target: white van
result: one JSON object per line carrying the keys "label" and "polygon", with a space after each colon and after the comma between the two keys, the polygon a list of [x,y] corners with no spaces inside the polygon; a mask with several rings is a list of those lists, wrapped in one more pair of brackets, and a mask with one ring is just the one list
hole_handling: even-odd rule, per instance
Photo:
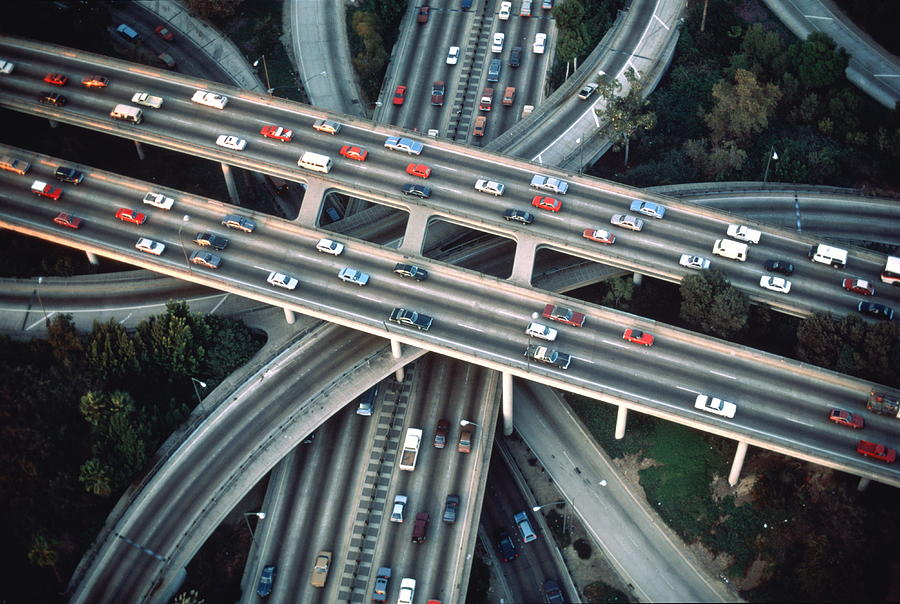
{"label": "white van", "polygon": [[113,118],[130,122],[137,124],[142,121],[142,110],[136,107],[124,104],[117,104],[109,114]]}
{"label": "white van", "polygon": [[809,253],[809,257],[812,261],[824,264],[829,264],[837,269],[846,266],[848,251],[824,244],[818,244],[811,247]]}
{"label": "white van", "polygon": [[312,152],[304,152],[297,162],[298,166],[311,170],[325,173],[329,173],[333,163],[330,157],[320,154]]}
{"label": "white van", "polygon": [[746,261],[748,246],[747,244],[727,239],[720,239],[715,241],[714,245],[712,250],[713,254],[739,261]]}

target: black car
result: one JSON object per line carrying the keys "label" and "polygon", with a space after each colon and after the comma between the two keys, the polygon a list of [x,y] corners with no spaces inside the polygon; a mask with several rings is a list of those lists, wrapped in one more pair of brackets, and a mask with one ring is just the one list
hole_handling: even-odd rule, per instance
{"label": "black car", "polygon": [[448,495],[446,498],[445,507],[443,513],[443,521],[447,523],[456,523],[457,515],[460,499],[459,495]]}
{"label": "black car", "polygon": [[57,93],[46,92],[42,92],[38,98],[38,101],[43,104],[58,106],[62,106],[66,105],[67,99],[64,95]]}
{"label": "black car", "polygon": [[427,186],[416,184],[411,184],[407,183],[402,186],[402,190],[403,194],[425,199],[431,197],[431,189]]}
{"label": "black car", "polygon": [[271,593],[277,566],[272,565],[264,566],[258,586],[257,593],[260,597],[268,597]]}
{"label": "black car", "polygon": [[780,273],[786,276],[789,276],[793,274],[794,270],[793,264],[784,260],[779,260],[769,259],[763,264],[766,271]]}
{"label": "black car", "polygon": [[535,217],[530,213],[526,211],[513,209],[509,209],[505,211],[503,216],[506,220],[519,222],[525,224],[531,224]]}
{"label": "black car", "polygon": [[871,315],[875,317],[892,321],[894,313],[893,309],[883,304],[861,301],[858,305],[858,311],[862,313]]}
{"label": "black car", "polygon": [[517,46],[512,49],[509,60],[509,66],[514,68],[519,67],[521,63],[522,47]]}
{"label": "black car", "polygon": [[518,553],[516,550],[515,544],[507,532],[500,532],[498,536],[498,548],[501,558],[504,562],[508,562],[518,557]]}
{"label": "black car", "polygon": [[565,599],[561,589],[557,582],[552,579],[547,579],[543,584],[544,597],[549,604],[555,604],[564,603]]}
{"label": "black car", "polygon": [[198,245],[202,247],[210,247],[220,251],[224,250],[228,244],[228,239],[212,233],[206,232],[198,232],[193,240]]}
{"label": "black car", "polygon": [[409,277],[419,281],[424,281],[428,276],[428,272],[425,270],[414,265],[402,263],[395,264],[394,272],[404,277]]}
{"label": "black car", "polygon": [[72,168],[60,166],[55,170],[55,177],[57,181],[70,183],[76,185],[82,182],[84,178],[84,174],[81,172]]}

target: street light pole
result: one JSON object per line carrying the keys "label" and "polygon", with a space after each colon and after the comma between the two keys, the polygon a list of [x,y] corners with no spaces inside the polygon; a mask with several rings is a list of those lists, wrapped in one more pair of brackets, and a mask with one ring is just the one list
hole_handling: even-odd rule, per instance
{"label": "street light pole", "polygon": [[473,426],[478,427],[478,424],[475,423],[465,419],[460,420],[460,426],[464,427],[468,425],[472,425]]}
{"label": "street light pole", "polygon": [[253,68],[257,68],[260,60],[262,60],[264,69],[264,73],[266,82],[266,86],[268,94],[272,94],[274,89],[271,88],[267,68],[267,64],[265,59],[265,55],[263,55],[252,64]]}
{"label": "street light pole", "polygon": [[186,264],[189,272],[193,272],[191,270],[190,262],[187,255],[183,240],[182,233],[183,226],[188,223],[190,219],[189,215],[184,215],[178,231],[179,239],[182,249]]}
{"label": "street light pole", "polygon": [[199,394],[198,385],[204,389],[208,386],[206,383],[193,377],[191,377],[193,387],[198,400],[198,404],[202,402],[202,400]]}
{"label": "street light pole", "polygon": [[771,146],[770,153],[768,157],[765,171],[764,176],[764,184],[766,184],[771,160],[773,159],[777,161],[778,159],[777,153],[774,150],[774,146]]}
{"label": "street light pole", "polygon": [[547,503],[542,505],[534,506],[533,505],[532,510],[536,512],[545,507],[547,507],[553,505],[565,504],[567,500],[560,500],[555,502]]}
{"label": "street light pole", "polygon": [[256,516],[260,522],[262,520],[267,516],[264,512],[247,512],[243,514],[243,515],[248,527],[248,529],[251,535],[251,540],[255,542],[255,536],[251,526],[249,522],[248,516]]}

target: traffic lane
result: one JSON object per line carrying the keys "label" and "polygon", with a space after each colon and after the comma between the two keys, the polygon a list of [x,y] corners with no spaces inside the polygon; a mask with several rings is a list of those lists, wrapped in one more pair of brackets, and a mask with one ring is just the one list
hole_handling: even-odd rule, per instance
{"label": "traffic lane", "polygon": [[[355,359],[364,346],[359,344],[367,338],[360,336],[360,342],[335,347],[334,353],[327,358],[320,358],[304,365],[298,372],[277,372],[267,379],[266,395],[261,394],[254,404],[254,397],[228,403],[200,429],[196,440],[192,440],[172,455],[182,458],[179,463],[173,457],[157,477],[156,488],[146,488],[141,495],[145,506],[155,511],[151,518],[144,514],[131,520],[117,532],[130,535],[135,541],[148,544],[150,548],[169,556],[182,537],[180,519],[196,518],[221,487],[221,477],[230,475],[233,467],[232,452],[241,449],[241,443],[266,443],[268,427],[282,424],[286,415],[291,413],[297,399],[302,400],[306,389],[319,381],[307,379],[309,375],[328,375],[334,365],[344,358]],[[139,586],[158,570],[155,560],[126,545],[138,558],[124,560],[125,564],[97,564],[100,569],[123,569],[128,578],[123,579],[118,571],[113,572],[117,580],[103,582],[117,593],[137,593]],[[274,393],[283,404],[273,404],[266,398]],[[199,437],[207,431],[220,435],[208,439]],[[104,601],[118,599],[111,593],[105,593]],[[207,446],[200,452],[194,445],[202,441]],[[242,413],[228,413],[237,406],[241,407]],[[116,557],[120,559],[121,547],[116,547]],[[113,555],[113,551],[107,550],[106,555]]]}
{"label": "traffic lane", "polygon": [[[628,491],[606,458],[567,407],[560,408],[556,401],[526,394],[533,388],[530,384],[521,383],[516,386],[516,417],[517,429],[531,449],[535,451],[550,476],[569,500],[595,541],[599,543],[625,581],[634,586],[638,599],[649,601],[715,601],[719,599],[709,587],[709,580],[687,561],[665,532],[657,517]],[[570,443],[586,443],[575,448]],[[600,479],[607,480],[607,486],[602,486]]]}

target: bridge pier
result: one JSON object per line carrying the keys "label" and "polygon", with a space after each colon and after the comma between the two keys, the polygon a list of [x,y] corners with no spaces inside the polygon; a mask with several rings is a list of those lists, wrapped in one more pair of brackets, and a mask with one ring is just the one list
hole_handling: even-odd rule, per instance
{"label": "bridge pier", "polygon": [[325,187],[323,181],[318,178],[308,178],[305,184],[305,191],[301,203],[300,211],[296,220],[300,223],[312,227],[318,227],[320,215],[325,199]]}
{"label": "bridge pier", "polygon": [[857,487],[857,492],[864,492],[867,488],[871,481],[870,478],[860,477]]}
{"label": "bridge pier", "polygon": [[733,461],[731,471],[730,470],[728,481],[731,486],[735,486],[738,482],[748,447],[747,441],[738,441],[738,446]]}
{"label": "bridge pier", "polygon": [[619,405],[617,411],[615,434],[615,439],[620,439],[624,438],[627,419],[628,409],[625,405]]}
{"label": "bridge pier", "polygon": [[222,161],[221,166],[229,196],[232,203],[236,205],[240,205],[239,195],[234,181],[234,177],[230,166]]}
{"label": "bridge pier", "polygon": [[[400,340],[392,339],[390,340],[391,346],[392,358],[400,358],[402,354],[402,349]],[[403,367],[399,367],[395,372],[395,377],[397,381],[402,382],[404,379],[405,373]]]}
{"label": "bridge pier", "polygon": [[291,325],[295,323],[295,312],[285,307],[283,310],[285,317],[287,323]]}
{"label": "bridge pier", "polygon": [[140,141],[135,140],[134,143],[137,155],[140,160],[144,160],[145,159],[145,155],[143,147]]}
{"label": "bridge pier", "polygon": [[514,257],[513,266],[509,281],[516,284],[531,288],[531,284],[537,247],[540,242],[538,238],[531,236],[525,235],[516,237],[516,249]]}
{"label": "bridge pier", "polygon": [[642,284],[642,280],[643,276],[641,273],[635,272],[634,271],[632,279],[633,283],[635,286],[639,286]]}
{"label": "bridge pier", "polygon": [[503,427],[503,432],[505,436],[510,436],[513,431],[513,377],[511,373],[504,371],[502,374],[502,405]]}
{"label": "bridge pier", "polygon": [[420,255],[424,242],[430,214],[430,209],[415,207],[410,208],[409,219],[408,219],[402,242],[398,249],[403,253]]}
{"label": "bridge pier", "polygon": [[97,256],[93,253],[89,251],[85,251],[85,253],[90,264],[94,265],[98,265],[99,264],[99,260]]}

